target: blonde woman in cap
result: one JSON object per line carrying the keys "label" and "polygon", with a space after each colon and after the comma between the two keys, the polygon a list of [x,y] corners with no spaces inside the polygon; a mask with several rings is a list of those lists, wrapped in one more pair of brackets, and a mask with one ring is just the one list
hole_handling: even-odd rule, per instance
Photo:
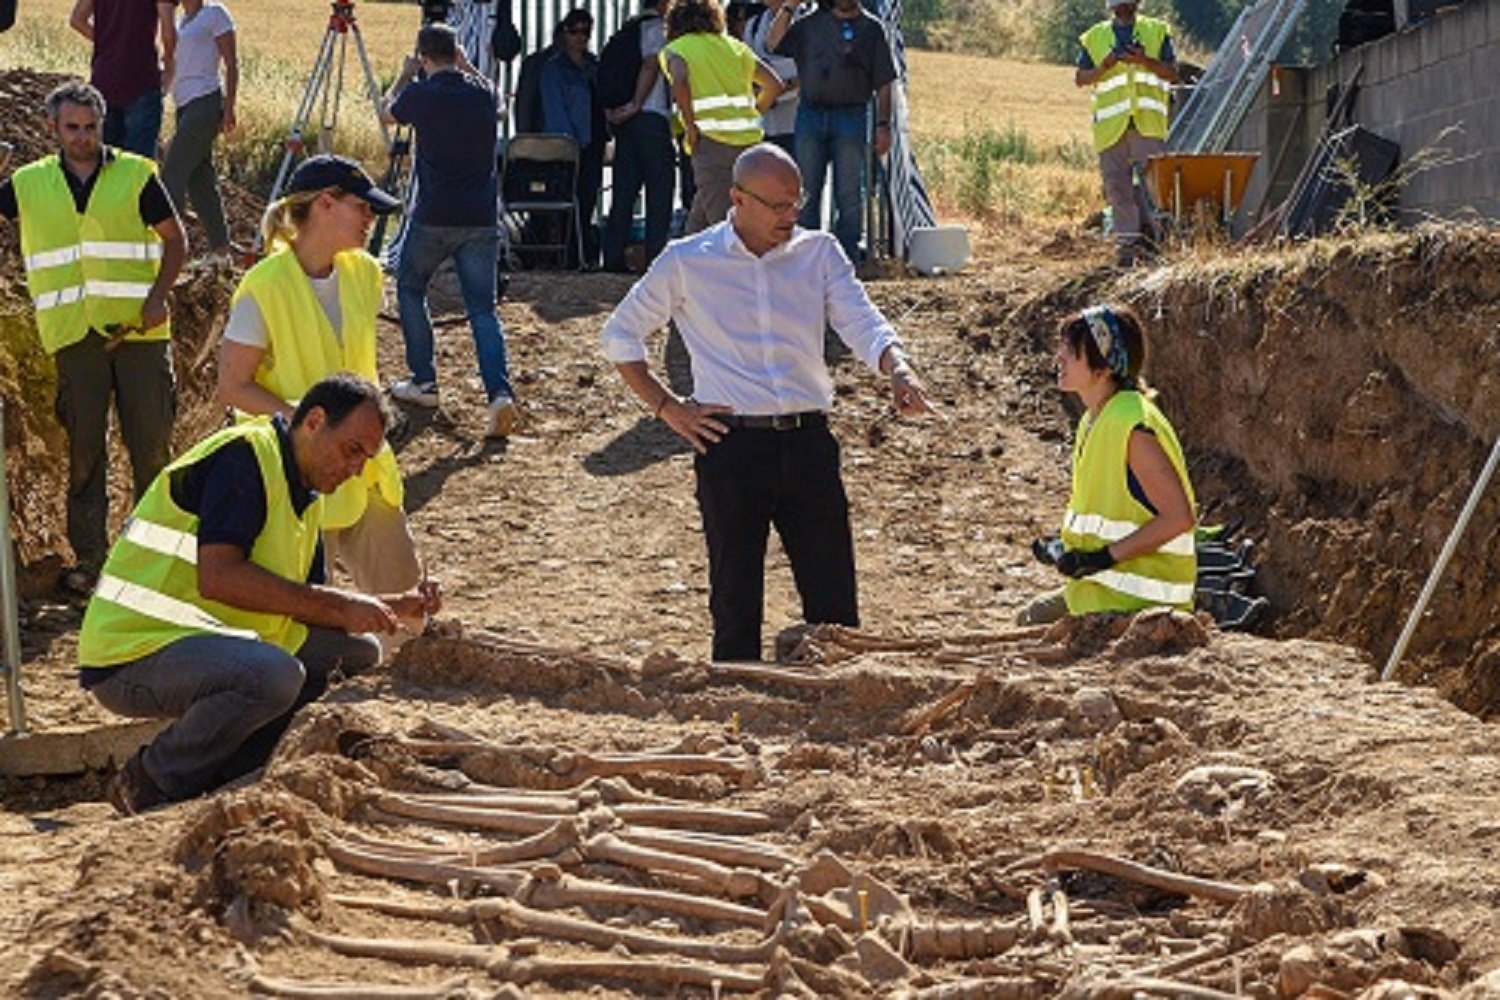
{"label": "blonde woman in cap", "polygon": [[1192,610],[1195,592],[1195,501],[1182,450],[1173,426],[1153,403],[1139,376],[1145,357],[1145,333],[1138,317],[1128,308],[1100,304],[1062,320],[1055,361],[1059,388],[1077,395],[1086,408],[1074,436],[1072,488],[1060,539],[1040,540],[1033,548],[1040,560],[1051,563],[1070,580],[1062,591],[1044,595],[1021,613],[1022,623],[1042,623],[1068,615],[1131,611],[1162,606]]}
{"label": "blonde woman in cap", "polygon": [[1135,188],[1134,171],[1151,156],[1165,151],[1170,97],[1169,86],[1178,76],[1169,27],[1163,20],[1138,15],[1134,0],[1106,0],[1111,15],[1081,35],[1075,82],[1078,87],[1092,87],[1093,142],[1098,155],[1106,198],[1110,207],[1118,264],[1130,267],[1148,253],[1147,222]]}
{"label": "blonde woman in cap", "polygon": [[[345,157],[322,155],[308,158],[292,174],[284,196],[267,208],[263,236],[269,254],[246,274],[235,293],[220,352],[217,399],[247,416],[277,416],[288,420],[302,395],[323,377],[345,370],[377,383],[375,318],[382,304],[382,275],[377,261],[364,250],[375,216],[396,211],[398,200],[376,186],[359,165]],[[404,489],[394,454],[387,444],[368,456],[363,471],[324,499],[324,538],[328,568],[342,564],[358,590],[374,595],[403,593],[417,586],[423,576],[402,506]]]}

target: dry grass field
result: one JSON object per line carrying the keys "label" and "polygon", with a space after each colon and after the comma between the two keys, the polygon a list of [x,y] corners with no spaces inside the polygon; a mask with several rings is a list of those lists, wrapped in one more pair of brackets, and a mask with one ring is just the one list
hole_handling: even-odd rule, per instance
{"label": "dry grass field", "polygon": [[[912,130],[920,161],[943,210],[978,218],[1087,214],[1099,197],[1087,144],[1087,95],[1073,86],[1069,67],[936,52],[909,52]],[[226,147],[227,170],[234,177],[254,188],[274,165],[326,28],[326,7],[315,0],[258,0],[229,4],[238,26],[242,68],[238,132]],[[65,26],[73,0],[27,0],[15,28],[0,37],[0,68],[21,66],[64,72],[85,72],[89,58],[85,41]],[[364,2],[357,14],[374,70],[382,85],[390,81],[410,44],[420,18],[414,4]],[[351,48],[345,71],[345,102],[338,123],[337,148],[378,165],[383,146],[362,92],[362,75]]]}

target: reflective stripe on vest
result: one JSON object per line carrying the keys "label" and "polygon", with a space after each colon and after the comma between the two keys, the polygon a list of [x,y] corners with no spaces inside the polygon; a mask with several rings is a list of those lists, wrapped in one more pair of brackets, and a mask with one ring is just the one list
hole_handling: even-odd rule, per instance
{"label": "reflective stripe on vest", "polygon": [[[1143,137],[1165,139],[1168,133],[1170,91],[1167,82],[1143,66],[1121,62],[1105,72],[1092,86],[1091,101],[1094,144],[1096,151],[1102,152],[1118,142],[1132,123]],[[1135,37],[1148,57],[1159,60],[1169,32],[1167,23],[1153,18],[1137,16],[1134,27]],[[1115,45],[1113,22],[1107,20],[1097,23],[1080,37],[1080,42],[1097,68],[1113,50]]]}
{"label": "reflective stripe on vest", "polygon": [[232,628],[193,604],[106,574],[101,574],[92,598],[112,603],[162,623],[194,631],[205,631],[238,638],[259,639],[258,634],[252,630]]}
{"label": "reflective stripe on vest", "polygon": [[299,516],[293,507],[278,433],[267,419],[226,428],[209,436],[167,467],[152,483],[111,550],[87,609],[79,639],[79,662],[86,667],[105,667],[131,662],[185,637],[206,634],[258,639],[295,654],[307,637],[307,627],[289,616],[249,611],[204,598],[199,588],[197,558],[198,516],[177,506],[170,487],[174,477],[233,441],[246,441],[252,448],[266,495],[266,519],[250,550],[249,561],[270,573],[299,583],[305,580],[318,545],[322,500],[315,500]]}
{"label": "reflective stripe on vest", "polygon": [[[1128,484],[1128,447],[1131,434],[1139,426],[1152,432],[1177,472],[1191,507],[1195,504],[1180,445],[1169,422],[1152,403],[1136,391],[1120,391],[1107,402],[1095,420],[1086,414],[1079,424],[1074,449],[1072,490],[1061,536],[1068,550],[1094,551],[1128,537],[1156,515],[1131,494]],[[1174,537],[1150,553],[1121,561],[1109,570],[1067,583],[1065,594],[1070,613],[1125,612],[1162,605],[1191,609],[1196,575],[1195,540],[1191,531]]]}
{"label": "reflective stripe on vest", "polygon": [[[382,304],[382,278],[378,261],[360,249],[335,254],[334,265],[338,280],[341,330],[337,336],[292,248],[282,247],[255,265],[242,280],[233,297],[236,302],[244,295],[252,296],[269,336],[267,346],[255,376],[256,383],[289,404],[299,400],[317,381],[338,371],[349,371],[378,384],[375,318]],[[350,527],[363,516],[371,489],[379,489],[384,500],[393,507],[401,507],[405,495],[399,467],[390,446],[386,443],[361,473],[324,498],[323,527],[332,530]]]}
{"label": "reflective stripe on vest", "polygon": [[754,76],[756,59],[752,51],[740,41],[723,34],[695,32],[680,36],[667,44],[659,56],[664,74],[671,81],[668,54],[675,54],[687,64],[694,119],[701,134],[723,144],[746,147],[759,142],[764,135],[760,116],[755,103]]}
{"label": "reflective stripe on vest", "polygon": [[[139,195],[156,170],[150,159],[112,150],[97,175],[84,212],[79,212],[57,156],[45,157],[19,169],[12,179],[20,215],[22,255],[42,346],[51,354],[82,340],[91,330],[102,330],[114,324],[133,326],[139,323],[143,302],[155,282],[163,250],[158,235],[139,218]],[[127,340],[161,340],[170,335],[168,323],[147,331],[127,333]]]}

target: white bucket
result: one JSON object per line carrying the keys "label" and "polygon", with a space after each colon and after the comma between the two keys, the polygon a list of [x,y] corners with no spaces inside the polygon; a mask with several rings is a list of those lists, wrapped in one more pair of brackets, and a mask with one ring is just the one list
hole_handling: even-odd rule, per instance
{"label": "white bucket", "polygon": [[937,275],[956,272],[971,260],[972,252],[966,227],[959,225],[943,225],[932,227],[916,227],[910,233],[908,261],[911,267],[923,275]]}

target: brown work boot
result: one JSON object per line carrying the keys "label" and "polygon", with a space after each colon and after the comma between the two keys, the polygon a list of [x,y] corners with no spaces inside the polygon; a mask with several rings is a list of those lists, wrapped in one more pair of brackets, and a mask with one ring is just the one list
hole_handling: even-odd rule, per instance
{"label": "brown work boot", "polygon": [[169,803],[171,799],[156,784],[146,771],[143,760],[144,748],[131,756],[111,779],[107,787],[107,799],[122,816],[132,816]]}

